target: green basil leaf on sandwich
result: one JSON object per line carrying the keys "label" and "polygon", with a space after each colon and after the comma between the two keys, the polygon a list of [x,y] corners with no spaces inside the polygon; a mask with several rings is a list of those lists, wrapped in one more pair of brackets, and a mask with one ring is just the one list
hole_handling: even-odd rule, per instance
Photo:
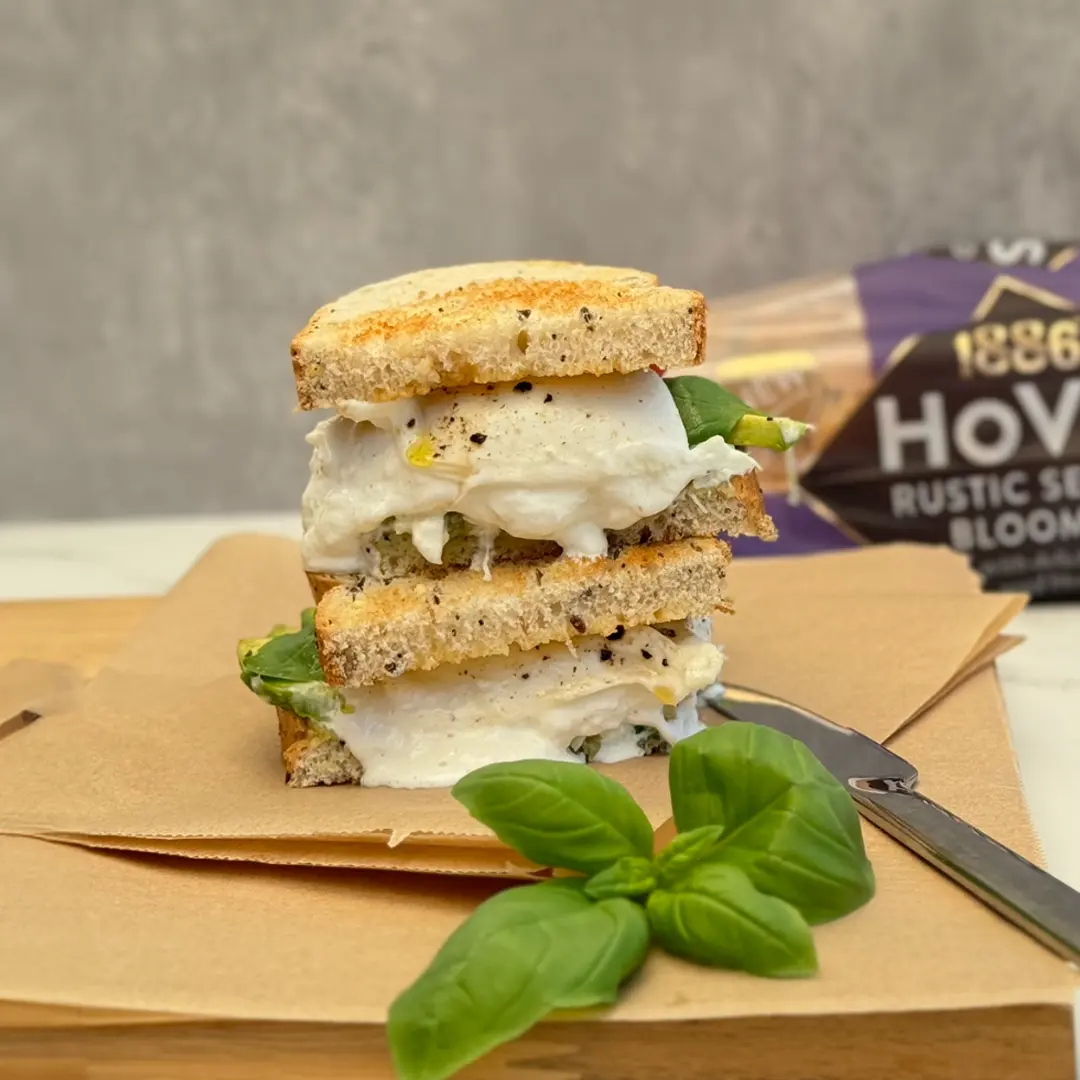
{"label": "green basil leaf on sandwich", "polygon": [[302,613],[300,630],[290,632],[279,626],[253,650],[244,648],[253,644],[250,640],[240,643],[242,669],[250,674],[294,682],[321,681],[325,678],[320,665],[316,641],[314,624],[315,608],[309,608]]}
{"label": "green basil leaf on sandwich", "polygon": [[758,447],[785,452],[801,439],[810,428],[807,424],[784,417],[770,417],[752,409],[733,393],[709,379],[699,376],[678,376],[664,380],[679,412],[691,447],[717,436],[736,446]]}
{"label": "green basil leaf on sandwich", "polygon": [[342,708],[344,703],[340,691],[327,685],[320,665],[315,637],[314,620],[315,608],[302,612],[300,628],[296,631],[282,626],[275,627],[265,638],[245,639],[238,643],[237,653],[243,682],[260,697],[276,707],[284,708],[303,718],[319,721],[334,711]]}

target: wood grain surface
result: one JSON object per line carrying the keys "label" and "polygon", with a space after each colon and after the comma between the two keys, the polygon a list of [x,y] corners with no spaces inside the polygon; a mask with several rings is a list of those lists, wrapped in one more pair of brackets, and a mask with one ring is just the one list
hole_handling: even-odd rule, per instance
{"label": "wood grain surface", "polygon": [[150,610],[155,602],[155,598],[123,598],[123,599],[26,601],[0,604],[0,665],[16,658],[70,664],[87,674],[94,673]]}

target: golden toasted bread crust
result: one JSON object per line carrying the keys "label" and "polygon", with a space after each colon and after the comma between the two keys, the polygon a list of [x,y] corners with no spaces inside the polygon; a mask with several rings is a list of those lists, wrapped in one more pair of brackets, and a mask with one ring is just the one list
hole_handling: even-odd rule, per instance
{"label": "golden toasted bread crust", "polygon": [[495,567],[489,581],[474,573],[453,573],[440,580],[414,576],[352,588],[338,587],[324,594],[317,607],[315,625],[321,664],[329,685],[365,686],[413,671],[431,670],[443,664],[508,653],[513,648],[528,650],[555,641],[567,642],[584,635],[607,635],[616,629],[706,615],[725,609],[724,580],[731,550],[719,539],[699,538],[668,544],[648,545],[627,550],[618,557],[586,561],[560,558],[546,563]]}
{"label": "golden toasted bread crust", "polygon": [[542,377],[626,373],[651,367],[684,367],[699,364],[703,358],[707,313],[701,293],[658,286],[655,276],[634,270],[534,260],[530,262],[480,264],[423,271],[362,288],[320,308],[293,341],[291,350],[299,404],[302,409],[332,408],[347,400],[382,401],[425,394],[435,388]]}
{"label": "golden toasted bread crust", "polygon": [[331,732],[324,730],[287,709],[277,707],[278,726],[286,783],[290,787],[306,787],[342,784],[359,784],[363,773],[361,764],[343,743]]}
{"label": "golden toasted bread crust", "polygon": [[731,536],[752,536],[768,542],[774,542],[778,536],[775,525],[765,506],[763,493],[757,471],[732,478],[731,486],[743,510],[743,516],[740,532],[727,532]]}

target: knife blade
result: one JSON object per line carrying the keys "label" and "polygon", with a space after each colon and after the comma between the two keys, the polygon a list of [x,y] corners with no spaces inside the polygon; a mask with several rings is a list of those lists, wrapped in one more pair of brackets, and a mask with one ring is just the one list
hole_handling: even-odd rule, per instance
{"label": "knife blade", "polygon": [[918,792],[918,770],[903,758],[868,737],[791,703],[747,688],[726,684],[709,688],[702,694],[702,706],[724,718],[770,726],[802,742],[847,789],[863,816],[1045,946],[1072,963],[1080,963],[1080,893]]}

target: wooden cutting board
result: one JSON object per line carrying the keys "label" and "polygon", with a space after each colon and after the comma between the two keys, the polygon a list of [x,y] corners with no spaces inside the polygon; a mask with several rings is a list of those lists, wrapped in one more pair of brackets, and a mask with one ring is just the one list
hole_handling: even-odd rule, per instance
{"label": "wooden cutting board", "polygon": [[69,664],[88,674],[96,672],[152,608],[155,598],[123,598],[119,599],[25,601],[0,603],[0,665],[19,658]]}

